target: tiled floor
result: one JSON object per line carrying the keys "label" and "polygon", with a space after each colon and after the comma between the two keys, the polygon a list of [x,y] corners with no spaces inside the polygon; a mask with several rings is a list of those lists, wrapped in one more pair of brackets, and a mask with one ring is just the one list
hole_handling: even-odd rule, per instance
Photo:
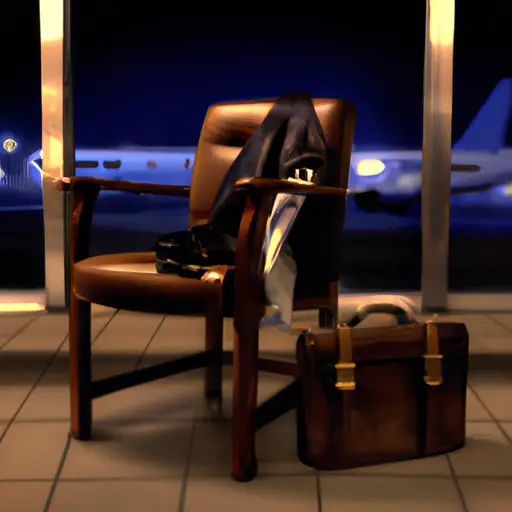
{"label": "tiled floor", "polygon": [[[512,508],[512,364],[512,314],[459,316],[470,328],[473,355],[468,399],[468,442],[465,448],[448,456],[328,474],[313,472],[296,461],[293,416],[285,416],[258,433],[260,477],[249,484],[236,484],[229,479],[229,421],[208,421],[201,411],[201,372],[170,378],[99,399],[94,405],[96,440],[85,444],[68,439],[67,344],[67,317],[61,313],[33,316],[0,316],[0,512],[53,512],[180,511],[191,512],[222,511],[337,512],[341,510],[372,512],[431,511],[509,512]],[[94,375],[104,376],[199,349],[202,343],[202,321],[100,310],[94,315]],[[295,338],[272,329],[262,329],[263,350],[291,357]],[[264,399],[288,381],[284,378],[262,375],[260,399]],[[225,410],[229,415],[230,372],[226,369]],[[229,347],[231,330],[227,324],[226,343]]]}

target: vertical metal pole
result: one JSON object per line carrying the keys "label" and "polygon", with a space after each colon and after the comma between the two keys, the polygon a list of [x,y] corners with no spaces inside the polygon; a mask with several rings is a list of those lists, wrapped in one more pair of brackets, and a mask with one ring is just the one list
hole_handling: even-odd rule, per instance
{"label": "vertical metal pole", "polygon": [[[64,4],[64,32],[63,65],[63,140],[64,144],[63,159],[63,175],[67,177],[75,176],[75,150],[74,127],[74,101],[73,72],[71,48],[71,0],[63,0]],[[64,248],[65,270],[65,294],[66,306],[68,306],[69,290],[69,274],[70,270],[69,265],[69,247],[70,225],[72,209],[72,197],[71,192],[66,192],[64,200]]]}
{"label": "vertical metal pole", "polygon": [[452,94],[454,25],[455,11],[455,0],[427,0],[426,23],[424,85],[423,151],[422,182],[422,297],[423,309],[427,311],[442,311],[448,309],[448,278],[450,210]]}
{"label": "vertical metal pole", "polygon": [[66,304],[66,258],[67,246],[65,238],[67,220],[66,199],[56,186],[55,178],[71,175],[73,171],[74,152],[72,127],[73,123],[71,73],[69,0],[39,0],[40,12],[41,47],[42,134],[43,162],[43,177],[42,181],[45,240],[45,281],[47,309],[64,308]]}

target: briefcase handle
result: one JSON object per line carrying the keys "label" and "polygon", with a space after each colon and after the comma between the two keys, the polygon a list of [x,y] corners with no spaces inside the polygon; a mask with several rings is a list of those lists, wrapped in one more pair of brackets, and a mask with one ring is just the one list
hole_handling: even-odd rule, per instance
{"label": "briefcase handle", "polygon": [[403,307],[394,304],[386,303],[372,303],[359,306],[353,317],[345,324],[349,327],[354,327],[363,321],[372,314],[385,314],[393,316],[396,320],[398,325],[416,324],[418,323],[414,316],[413,312]]}

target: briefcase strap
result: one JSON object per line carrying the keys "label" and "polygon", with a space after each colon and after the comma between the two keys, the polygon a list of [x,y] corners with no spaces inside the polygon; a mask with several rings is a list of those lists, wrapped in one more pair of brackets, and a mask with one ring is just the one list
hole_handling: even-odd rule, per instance
{"label": "briefcase strap", "polygon": [[[336,373],[336,388],[341,391],[352,391],[356,389],[355,374],[356,365],[353,360],[353,344],[350,327],[338,326],[337,329],[338,353],[338,361],[335,365]],[[429,320],[426,324],[426,353],[424,354],[425,366],[424,382],[429,386],[440,386],[443,382],[443,375],[442,366],[443,356],[440,352],[438,324]]]}
{"label": "briefcase strap", "polygon": [[335,368],[337,373],[336,388],[341,391],[352,391],[356,389],[355,376],[355,369],[356,365],[353,361],[353,352],[351,331],[351,327],[339,326],[337,328],[338,350],[338,363],[336,363]]}
{"label": "briefcase strap", "polygon": [[438,325],[432,321],[428,321],[426,324],[426,354],[424,354],[425,364],[425,371],[424,380],[427,385],[432,386],[439,386],[443,383],[442,364],[443,356],[440,352],[439,343],[439,336]]}

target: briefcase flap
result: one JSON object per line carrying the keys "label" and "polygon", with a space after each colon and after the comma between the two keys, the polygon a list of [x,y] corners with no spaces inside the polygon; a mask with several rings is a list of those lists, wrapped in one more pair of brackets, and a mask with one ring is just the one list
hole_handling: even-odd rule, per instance
{"label": "briefcase flap", "polygon": [[338,374],[336,387],[341,390],[355,390],[355,380],[354,375],[356,366],[388,361],[396,361],[421,358],[425,358],[425,382],[430,385],[438,385],[442,383],[442,358],[458,352],[467,352],[469,340],[467,328],[463,323],[446,323],[428,322],[423,324],[418,324],[373,328],[359,328],[339,327],[335,329],[322,329],[304,332],[299,338],[297,346],[297,359],[300,365],[305,354],[312,364],[330,364],[334,366]]}

